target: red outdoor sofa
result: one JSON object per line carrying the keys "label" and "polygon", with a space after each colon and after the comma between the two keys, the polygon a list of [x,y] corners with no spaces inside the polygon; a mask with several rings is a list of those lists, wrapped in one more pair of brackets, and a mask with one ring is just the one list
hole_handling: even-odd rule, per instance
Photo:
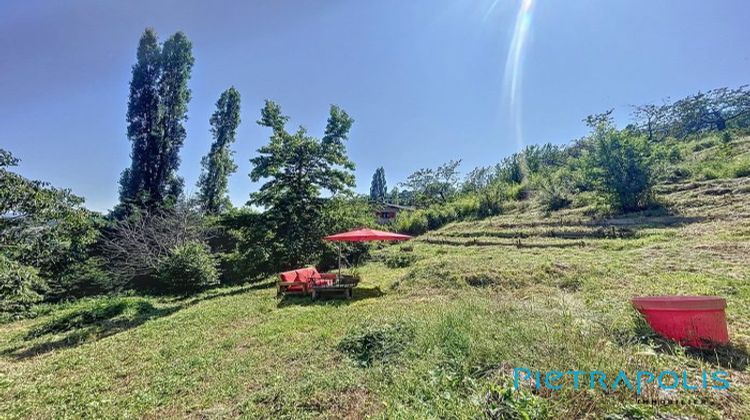
{"label": "red outdoor sofa", "polygon": [[311,293],[313,286],[329,286],[335,283],[336,277],[336,273],[319,273],[316,268],[310,267],[279,273],[279,281],[277,285],[277,297],[286,294],[300,294],[305,295]]}

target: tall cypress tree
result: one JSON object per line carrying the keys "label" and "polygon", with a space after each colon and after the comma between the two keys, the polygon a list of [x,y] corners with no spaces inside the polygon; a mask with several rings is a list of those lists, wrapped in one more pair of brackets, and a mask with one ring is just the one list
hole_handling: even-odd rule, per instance
{"label": "tall cypress tree", "polygon": [[191,43],[183,33],[179,32],[173,35],[160,47],[155,30],[148,27],[140,39],[136,63],[133,67],[127,116],[128,128],[127,133],[132,145],[131,166],[123,172],[120,181],[120,196],[121,206],[132,205],[141,208],[161,207],[170,199],[174,199],[182,193],[182,181],[176,174],[180,162],[179,152],[186,135],[183,124],[187,117],[187,105],[190,99],[190,91],[187,86],[194,60],[191,51]]}
{"label": "tall cypress tree", "polygon": [[387,189],[384,168],[380,166],[375,172],[371,181],[370,196],[371,200],[379,202],[385,201],[387,194]]}
{"label": "tall cypress tree", "polygon": [[139,42],[137,53],[137,61],[132,70],[127,115],[127,135],[132,144],[131,161],[131,166],[122,173],[120,181],[120,199],[121,203],[143,204],[149,201],[147,185],[151,182],[154,166],[154,157],[158,155],[157,147],[161,138],[159,120],[159,80],[161,73],[161,50],[156,33],[153,29],[147,28],[143,34]]}
{"label": "tall cypress tree", "polygon": [[182,194],[183,180],[176,174],[180,164],[179,152],[186,137],[186,131],[183,124],[187,119],[187,106],[191,98],[191,92],[187,85],[194,62],[192,54],[192,45],[184,33],[177,32],[164,42],[162,50],[162,73],[159,86],[162,132],[163,137],[161,143],[159,164],[154,181],[152,193],[157,203],[161,203],[166,199],[174,200]]}
{"label": "tall cypress tree", "polygon": [[210,118],[211,130],[214,140],[208,155],[204,156],[201,162],[203,169],[197,185],[199,189],[199,201],[206,212],[215,214],[231,207],[231,203],[227,194],[228,188],[228,178],[230,174],[235,172],[237,167],[232,158],[233,153],[230,149],[230,145],[235,141],[236,130],[240,123],[240,94],[233,86],[222,93],[216,104],[216,110]]}

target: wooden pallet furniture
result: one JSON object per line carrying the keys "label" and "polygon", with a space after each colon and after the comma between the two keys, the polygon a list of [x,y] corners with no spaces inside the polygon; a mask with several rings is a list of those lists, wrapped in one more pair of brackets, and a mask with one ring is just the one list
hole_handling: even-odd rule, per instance
{"label": "wooden pallet furniture", "polygon": [[306,295],[311,294],[313,285],[322,286],[326,286],[332,284],[336,281],[336,274],[332,273],[319,273],[315,267],[309,267],[280,273],[277,285],[277,296],[288,295]]}

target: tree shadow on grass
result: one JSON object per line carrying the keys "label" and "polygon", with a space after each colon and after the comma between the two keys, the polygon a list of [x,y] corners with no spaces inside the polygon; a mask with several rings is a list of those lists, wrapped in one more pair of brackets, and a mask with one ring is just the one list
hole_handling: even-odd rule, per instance
{"label": "tree shadow on grass", "polygon": [[156,307],[145,297],[111,297],[84,303],[82,307],[55,316],[34,326],[21,338],[22,343],[0,351],[0,355],[20,359],[25,359],[44,354],[59,349],[74,347],[99,340],[139,326],[147,321],[168,316],[178,311],[199,303],[223,297],[238,295],[251,291],[272,288],[275,282],[267,281],[241,287],[221,288],[210,290],[196,296],[157,297],[165,306]]}
{"label": "tree shadow on grass", "polygon": [[231,287],[215,288],[198,295],[186,295],[174,296],[165,300],[169,302],[178,302],[185,306],[193,305],[205,301],[213,300],[217,298],[233,296],[256,290],[262,290],[274,288],[277,281],[273,280],[268,280],[239,287],[233,286]]}
{"label": "tree shadow on grass", "polygon": [[18,359],[24,359],[47,353],[53,350],[77,346],[87,342],[96,341],[140,325],[147,321],[169,315],[182,308],[178,305],[160,308],[155,307],[148,301],[136,298],[118,298],[96,303],[53,318],[30,329],[23,338],[25,343],[2,351],[0,354]]}
{"label": "tree shadow on grass", "polygon": [[379,287],[357,287],[353,289],[353,295],[351,299],[347,299],[343,297],[323,296],[313,301],[310,295],[283,295],[279,300],[277,304],[277,308],[281,308],[289,306],[320,306],[324,305],[335,306],[344,306],[354,302],[380,297],[384,295]]}

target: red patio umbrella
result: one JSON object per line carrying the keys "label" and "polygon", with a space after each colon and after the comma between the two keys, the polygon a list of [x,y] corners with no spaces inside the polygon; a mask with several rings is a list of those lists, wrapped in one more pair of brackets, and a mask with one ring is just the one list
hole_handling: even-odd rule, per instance
{"label": "red patio umbrella", "polygon": [[[365,228],[355,230],[331,235],[324,237],[325,240],[344,242],[355,242],[378,241],[400,241],[412,239],[412,236],[390,232],[383,231]],[[341,251],[339,246],[339,262],[338,276],[340,279],[341,273]]]}
{"label": "red patio umbrella", "polygon": [[364,228],[360,229],[327,236],[323,239],[331,241],[359,242],[372,241],[398,241],[412,239],[412,236],[401,234]]}

